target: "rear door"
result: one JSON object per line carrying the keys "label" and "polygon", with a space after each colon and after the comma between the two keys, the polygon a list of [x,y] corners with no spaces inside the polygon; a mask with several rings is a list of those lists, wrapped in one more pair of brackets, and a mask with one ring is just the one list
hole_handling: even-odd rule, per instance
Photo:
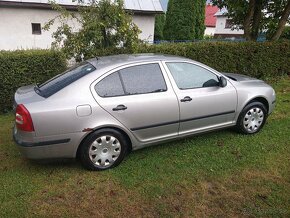
{"label": "rear door", "polygon": [[170,73],[170,77],[174,82],[173,86],[177,95],[180,108],[180,127],[179,132],[181,135],[190,133],[203,131],[213,129],[220,127],[232,125],[234,121],[237,103],[237,95],[236,90],[228,80],[227,87],[219,87],[219,78],[217,74],[202,65],[200,65],[188,62],[165,62],[166,67]]}
{"label": "rear door", "polygon": [[139,141],[150,141],[178,135],[179,119],[179,108],[176,96],[171,86],[168,78],[159,62],[151,62],[149,63],[135,64],[126,66],[113,71],[106,74],[95,82],[93,85],[95,93],[95,97],[100,106],[122,123],[126,127],[132,131]]}

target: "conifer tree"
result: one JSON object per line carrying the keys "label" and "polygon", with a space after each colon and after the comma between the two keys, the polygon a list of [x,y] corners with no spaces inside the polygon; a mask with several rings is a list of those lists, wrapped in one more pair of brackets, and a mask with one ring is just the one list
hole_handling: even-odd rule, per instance
{"label": "conifer tree", "polygon": [[164,39],[163,35],[163,31],[165,23],[166,16],[164,15],[166,14],[159,14],[161,15],[156,15],[155,18],[155,25],[154,36],[154,40],[162,40]]}
{"label": "conifer tree", "polygon": [[166,16],[166,20],[163,33],[164,33],[164,38],[168,40],[186,40],[201,39],[203,36],[205,27],[204,23],[205,13],[205,0],[169,0],[168,6],[168,10]]}

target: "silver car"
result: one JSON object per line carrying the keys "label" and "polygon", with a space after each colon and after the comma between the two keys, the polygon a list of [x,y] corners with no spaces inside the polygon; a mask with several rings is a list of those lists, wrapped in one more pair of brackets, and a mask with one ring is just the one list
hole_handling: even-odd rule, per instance
{"label": "silver car", "polygon": [[23,155],[31,159],[64,158],[72,158],[79,157],[85,168],[92,170],[103,170],[117,166],[124,158],[128,152],[151,145],[212,130],[235,126],[239,131],[245,134],[253,134],[258,132],[264,125],[268,115],[274,110],[276,96],[273,88],[260,80],[242,75],[221,73],[201,63],[181,57],[164,55],[146,54],[120,55],[95,58],[87,61],[59,75],[40,85],[32,85],[19,88],[15,94],[15,126],[13,136]]}

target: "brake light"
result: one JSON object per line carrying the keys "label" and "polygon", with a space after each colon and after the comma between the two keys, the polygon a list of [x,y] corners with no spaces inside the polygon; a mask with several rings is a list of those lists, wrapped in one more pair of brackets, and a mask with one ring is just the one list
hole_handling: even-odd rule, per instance
{"label": "brake light", "polygon": [[16,109],[16,113],[15,117],[16,127],[21,130],[23,131],[32,132],[34,131],[34,128],[30,113],[29,112],[25,107],[23,104],[19,104],[21,105],[17,105]]}

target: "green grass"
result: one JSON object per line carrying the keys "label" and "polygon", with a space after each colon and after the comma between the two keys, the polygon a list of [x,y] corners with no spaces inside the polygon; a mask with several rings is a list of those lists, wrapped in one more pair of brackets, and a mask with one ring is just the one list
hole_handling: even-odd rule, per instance
{"label": "green grass", "polygon": [[0,217],[69,217],[73,216],[80,217],[88,216],[103,217],[121,216],[132,217],[198,217],[202,216],[211,217],[230,217],[234,216],[243,217],[290,217],[290,89],[290,79],[286,78],[271,82],[277,93],[277,106],[261,132],[252,136],[241,135],[231,130],[222,130],[139,150],[131,153],[120,166],[111,170],[100,172],[91,172],[84,170],[78,162],[60,162],[41,164],[26,160],[20,154],[12,140],[11,133],[14,116],[10,114],[0,116]]}

